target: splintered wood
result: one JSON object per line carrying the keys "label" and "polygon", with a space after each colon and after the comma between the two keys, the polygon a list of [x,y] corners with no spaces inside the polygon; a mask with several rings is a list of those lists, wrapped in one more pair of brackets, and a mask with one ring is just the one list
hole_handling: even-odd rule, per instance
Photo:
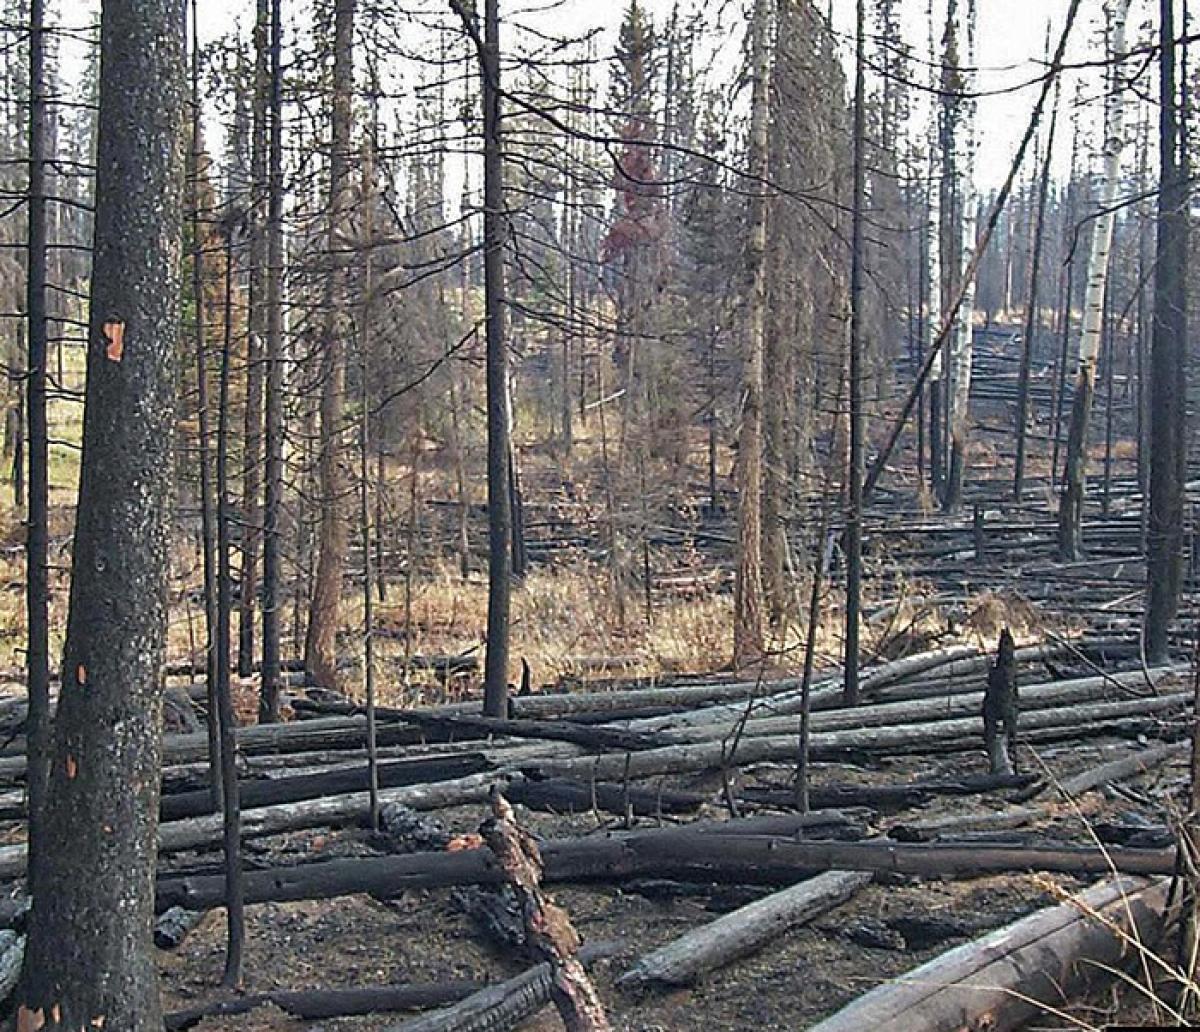
{"label": "splintered wood", "polygon": [[565,910],[543,895],[540,888],[543,866],[537,842],[516,823],[513,809],[497,787],[491,794],[492,816],[481,824],[480,832],[518,898],[530,946],[551,965],[551,996],[569,1032],[610,1032],[611,1027],[597,992],[577,955],[581,941]]}

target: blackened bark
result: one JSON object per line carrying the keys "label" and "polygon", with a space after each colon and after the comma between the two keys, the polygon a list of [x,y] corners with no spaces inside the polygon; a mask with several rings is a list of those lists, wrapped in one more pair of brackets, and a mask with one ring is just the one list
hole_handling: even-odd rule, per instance
{"label": "blackened bark", "polygon": [[1160,663],[1168,657],[1168,633],[1178,609],[1182,577],[1183,493],[1186,457],[1184,432],[1186,387],[1186,285],[1188,218],[1187,165],[1178,111],[1173,3],[1161,0],[1160,138],[1161,180],[1158,203],[1158,228],[1150,391],[1150,503],[1147,539],[1147,597],[1144,631],[1147,661]]}
{"label": "blackened bark", "polygon": [[217,549],[210,449],[211,432],[206,345],[206,325],[207,301],[204,288],[203,243],[204,230],[201,218],[201,200],[200,181],[203,152],[202,128],[200,106],[200,64],[197,38],[193,28],[191,59],[191,148],[189,173],[191,218],[191,283],[195,316],[194,329],[197,388],[197,458],[199,469],[205,628],[205,663],[208,717],[206,724],[208,734],[210,783],[214,809],[220,809],[222,789],[220,755],[220,733],[216,716],[218,709],[216,554]]}
{"label": "blackened bark", "polygon": [[47,253],[46,190],[47,129],[44,0],[32,0],[30,7],[30,161],[28,215],[28,269],[26,301],[28,324],[28,376],[26,388],[26,410],[28,438],[28,522],[26,551],[27,665],[28,713],[26,730],[27,742],[29,813],[29,869],[31,882],[38,876],[41,833],[41,818],[47,791],[51,726],[49,702],[48,445],[46,402],[47,323],[46,298]]}
{"label": "blackened bark", "polygon": [[507,715],[512,518],[509,488],[510,419],[507,380],[507,356],[504,319],[504,242],[506,226],[503,191],[503,156],[500,123],[501,101],[500,39],[498,0],[486,0],[483,46],[479,49],[484,117],[484,256],[486,327],[487,436],[489,544],[489,590],[484,713],[490,716]]}
{"label": "blackened bark", "polygon": [[267,113],[270,91],[269,0],[257,0],[254,34],[255,60],[255,91],[252,114],[250,225],[250,289],[244,432],[241,548],[242,558],[240,577],[238,666],[239,676],[248,677],[253,673],[255,644],[254,626],[262,529],[262,506],[260,500],[262,485],[264,346],[267,306],[266,290],[267,254],[265,203],[267,192]]}
{"label": "blackened bark", "polygon": [[216,482],[217,529],[216,720],[220,736],[220,774],[222,787],[223,843],[226,882],[227,950],[222,985],[229,987],[240,986],[245,928],[240,850],[241,824],[237,761],[236,720],[232,701],[230,677],[231,629],[233,597],[230,555],[229,437],[230,373],[233,326],[232,284],[233,280],[232,241],[233,223],[227,227],[225,264],[224,328],[219,381]]}
{"label": "blackened bark", "polygon": [[99,144],[83,452],[70,605],[39,877],[18,1000],[32,1026],[48,1030],[100,1027],[140,1032],[161,1032],[162,1020],[152,948],[164,646],[167,618],[168,531],[175,404],[174,363],[178,341],[186,93],[184,11],[181,0],[105,0],[101,15]]}
{"label": "blackened bark", "polygon": [[864,496],[865,454],[865,418],[862,395],[864,274],[865,149],[866,145],[865,112],[865,19],[864,0],[858,0],[854,109],[854,124],[851,292],[851,320],[849,354],[850,454],[848,477],[848,507],[846,515],[846,560],[847,564],[843,703],[848,706],[857,704],[859,695],[859,629],[862,565],[862,511]]}
{"label": "blackened bark", "polygon": [[282,308],[283,262],[282,77],[282,0],[271,0],[269,132],[268,143],[267,292],[266,388],[265,393],[265,443],[266,449],[263,560],[262,641],[262,684],[259,711],[260,721],[273,722],[279,720],[281,580],[280,556],[282,495],[283,489],[283,329]]}

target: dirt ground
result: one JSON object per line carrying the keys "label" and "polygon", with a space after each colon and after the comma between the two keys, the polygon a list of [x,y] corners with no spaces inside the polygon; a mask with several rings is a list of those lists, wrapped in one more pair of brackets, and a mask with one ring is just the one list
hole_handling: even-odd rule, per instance
{"label": "dirt ground", "polygon": [[[597,962],[593,971],[616,1028],[639,1032],[702,1028],[713,1031],[805,1029],[875,984],[905,972],[941,952],[1048,904],[1085,884],[1070,877],[1012,875],[950,881],[895,876],[867,888],[848,903],[686,990],[626,992],[614,981],[638,956],[769,890],[711,885],[697,895],[671,899],[610,885],[554,887],[553,896],[567,908],[585,941],[616,943],[616,955]],[[518,974],[524,966],[487,942],[454,903],[451,890],[413,891],[388,901],[359,896],[327,901],[249,907],[245,992],[457,979],[498,980]],[[160,952],[166,1010],[182,1009],[215,996],[223,961],[224,913],[216,911],[173,953]],[[1083,820],[1139,811],[1138,799],[1164,799],[1182,779],[1182,769],[1167,767],[1129,785],[1134,795],[1107,802],[1094,793],[1082,805],[1053,804],[1031,834],[1049,839],[1087,841]],[[304,1022],[269,1007],[248,1014],[207,1020],[195,1028],[212,1032],[322,1029],[331,1032],[360,1032],[396,1028],[407,1016],[398,1014]],[[843,765],[821,765],[816,779],[884,783],[984,771],[983,757],[953,756],[933,761],[893,760],[872,771]],[[293,862],[375,852],[365,831],[348,830],[337,833],[306,833],[257,843],[259,861]],[[1061,776],[1127,751],[1132,743],[1112,741],[1044,751],[1040,759]],[[898,818],[930,817],[1003,806],[1002,795],[941,799],[924,807],[879,816],[880,829]],[[521,821],[541,836],[596,833],[595,817],[546,815],[518,809]],[[1101,1027],[1113,1015],[1114,997],[1108,991],[1073,1008],[1083,1027]],[[471,831],[485,815],[481,806],[441,814],[452,831]],[[521,1027],[530,1031],[561,1028],[556,1014],[548,1009]],[[760,768],[747,776],[756,781],[779,781],[784,771]],[[1081,1027],[1049,1016],[1045,1027]],[[1137,1016],[1137,1006],[1121,1004],[1124,1017]]]}

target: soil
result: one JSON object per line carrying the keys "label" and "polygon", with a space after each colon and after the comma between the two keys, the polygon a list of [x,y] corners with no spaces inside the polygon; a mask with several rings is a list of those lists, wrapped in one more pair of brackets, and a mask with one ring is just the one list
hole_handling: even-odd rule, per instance
{"label": "soil", "polygon": [[[722,885],[677,898],[648,897],[617,885],[556,886],[552,894],[567,909],[585,941],[615,943],[615,956],[598,961],[592,970],[616,1028],[639,1032],[701,1028],[712,1031],[805,1029],[874,985],[909,970],[945,950],[1052,903],[1085,884],[1069,877],[1013,875],[949,881],[903,877],[871,885],[843,906],[771,943],[767,948],[685,990],[625,992],[614,980],[638,957],[766,890],[748,887],[740,893]],[[451,890],[414,891],[387,901],[358,896],[327,901],[261,905],[248,908],[245,992],[455,979],[500,980],[518,974],[525,965],[488,943],[454,903]],[[224,913],[215,910],[174,953],[160,952],[166,1010],[182,1009],[216,996],[223,961]],[[1021,834],[1084,842],[1083,819],[1139,812],[1141,799],[1165,798],[1183,777],[1179,768],[1166,767],[1124,786],[1123,798],[1110,802],[1093,792],[1080,807],[1043,798],[1047,819]],[[379,852],[366,831],[352,830],[279,836],[255,844],[258,862],[286,863]],[[199,1030],[307,1030],[358,1032],[397,1028],[407,1016],[396,1014],[304,1022],[273,1008],[260,1008],[247,1015],[205,1019]],[[983,757],[948,757],[935,760],[897,759],[870,771],[843,765],[820,765],[815,779],[899,784],[916,778],[983,772]],[[1059,776],[1096,764],[1130,748],[1130,743],[1110,741],[1043,752],[1041,759]],[[1002,795],[941,799],[922,807],[881,815],[878,824],[1002,807]],[[521,822],[538,835],[588,834],[598,827],[594,816],[554,816],[517,809]],[[465,807],[439,814],[453,832],[472,832],[484,815],[482,807]],[[1099,1012],[1112,1013],[1110,992],[1077,1007],[1081,1020],[1100,1026]],[[550,1007],[521,1027],[527,1030],[561,1029],[558,1017]],[[779,783],[787,772],[763,766],[746,774],[750,783]]]}

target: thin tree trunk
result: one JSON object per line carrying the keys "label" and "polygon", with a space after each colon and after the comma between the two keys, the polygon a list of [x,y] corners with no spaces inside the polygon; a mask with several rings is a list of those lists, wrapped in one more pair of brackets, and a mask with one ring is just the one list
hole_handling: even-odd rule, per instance
{"label": "thin tree trunk", "polygon": [[222,802],[220,731],[216,716],[218,709],[217,685],[218,681],[216,630],[217,619],[216,552],[216,533],[210,453],[211,415],[209,410],[206,323],[207,308],[205,292],[203,255],[204,229],[201,217],[201,168],[204,159],[200,99],[199,43],[193,34],[191,54],[191,109],[190,213],[192,234],[191,247],[191,283],[195,316],[194,329],[198,416],[197,462],[199,466],[205,629],[205,664],[208,713],[206,723],[209,748],[209,782],[214,809],[220,809]]}
{"label": "thin tree trunk", "polygon": [[1188,203],[1188,163],[1178,106],[1173,3],[1169,0],[1161,0],[1160,59],[1160,179],[1150,394],[1150,501],[1147,540],[1147,599],[1143,632],[1147,659],[1152,663],[1168,656],[1169,632],[1178,609],[1182,577],[1183,510],[1186,458],[1184,423],[1186,416],[1186,386]]}
{"label": "thin tree trunk", "polygon": [[172,454],[175,413],[175,364],[179,337],[186,86],[184,8],[174,0],[104,0],[101,13],[99,140],[83,448],[70,604],[48,800],[43,818],[40,864],[17,1007],[17,1024],[50,1032],[104,1026],[129,1032],[162,1032],[162,1018],[152,944],[159,795],[162,673],[167,623]]}
{"label": "thin tree trunk", "polygon": [[267,244],[264,202],[267,195],[267,117],[270,91],[269,0],[257,0],[254,33],[255,63],[255,90],[252,115],[252,146],[250,196],[250,286],[242,489],[241,516],[241,554],[239,612],[238,671],[240,676],[249,677],[253,671],[255,646],[255,611],[259,588],[258,579],[262,527],[263,375],[264,344],[268,303],[266,287]]}
{"label": "thin tree trunk", "polygon": [[28,231],[28,271],[26,287],[26,308],[28,324],[28,373],[26,389],[29,476],[28,523],[26,545],[27,679],[28,711],[26,726],[29,818],[29,872],[34,891],[40,866],[42,816],[48,789],[51,736],[49,692],[48,466],[48,436],[46,402],[46,379],[48,331],[46,302],[47,276],[46,163],[48,159],[47,122],[48,113],[45,53],[45,0],[31,0],[29,20],[30,40],[30,105]]}
{"label": "thin tree trunk", "polygon": [[959,221],[957,247],[957,283],[962,296],[948,357],[948,408],[949,464],[943,502],[946,512],[957,512],[962,505],[970,427],[970,391],[973,357],[974,303],[977,277],[973,272],[977,247],[977,205],[973,181],[976,148],[975,103],[970,93],[974,79],[972,71],[975,54],[975,0],[967,0],[966,54],[964,60],[958,61],[960,37],[954,40],[955,63],[950,65],[957,84],[966,96],[956,99],[953,124],[954,141],[952,185]]}
{"label": "thin tree trunk", "polygon": [[485,0],[484,37],[479,52],[484,120],[484,274],[485,278],[489,551],[489,589],[484,714],[499,717],[507,715],[512,516],[509,485],[510,441],[507,346],[505,336],[504,241],[507,223],[504,195],[501,114],[500,20],[498,0]]}
{"label": "thin tree trunk", "polygon": [[[240,851],[241,823],[237,759],[236,719],[231,696],[231,626],[233,603],[231,564],[229,469],[230,374],[233,327],[232,283],[233,279],[233,223],[231,219],[226,229],[225,268],[224,329],[219,381],[216,482],[217,577],[217,621],[215,633],[217,722],[220,734],[223,829],[223,846],[226,886],[227,947],[222,986],[239,987],[242,980],[242,959],[245,930],[243,877]],[[192,0],[193,22],[195,26],[198,0]]]}
{"label": "thin tree trunk", "polygon": [[1023,501],[1028,422],[1030,406],[1029,388],[1033,357],[1039,326],[1040,279],[1045,231],[1046,212],[1058,118],[1061,81],[1057,79],[1044,160],[1042,164],[1038,186],[1036,221],[1034,225],[1032,255],[1018,386],[1016,429],[1017,434],[1013,497],[1016,502]]}
{"label": "thin tree trunk", "polygon": [[262,682],[259,710],[259,721],[274,722],[280,718],[280,620],[282,604],[281,564],[281,523],[283,483],[283,283],[284,261],[283,234],[282,79],[282,0],[271,0],[269,129],[268,144],[267,289],[267,321],[265,415],[265,488],[263,558],[262,642]]}
{"label": "thin tree trunk", "polygon": [[320,439],[318,458],[319,521],[317,566],[305,642],[305,671],[316,684],[335,689],[339,681],[337,666],[337,632],[339,624],[342,581],[348,541],[343,468],[343,417],[346,371],[346,340],[349,330],[344,312],[347,290],[347,262],[344,245],[338,238],[347,230],[352,192],[350,169],[353,123],[353,40],[356,0],[336,0],[334,12],[334,57],[328,229],[328,255],[331,267],[326,289],[323,340],[321,352]]}
{"label": "thin tree trunk", "polygon": [[376,118],[373,111],[370,139],[365,147],[362,196],[363,210],[364,275],[360,311],[359,354],[361,387],[360,444],[360,524],[363,559],[363,608],[364,618],[363,639],[364,649],[363,666],[367,729],[368,786],[370,801],[370,826],[375,832],[380,828],[378,758],[376,716],[374,617],[374,574],[371,545],[370,464],[370,430],[371,408],[369,351],[370,338],[370,304],[373,286],[374,208],[374,169]]}
{"label": "thin tree trunk", "polygon": [[[746,252],[749,297],[747,307],[745,358],[743,368],[741,428],[739,433],[736,468],[738,505],[733,652],[735,669],[760,658],[764,653],[762,579],[762,405],[764,370],[766,303],[765,261],[768,209],[767,198],[761,187],[755,189],[750,202],[750,221]],[[756,0],[751,21],[751,61],[753,85],[749,154],[751,175],[757,183],[765,182],[768,163],[769,88],[768,5],[766,0]]]}
{"label": "thin tree trunk", "polygon": [[843,703],[848,706],[857,705],[859,696],[859,646],[861,601],[863,484],[865,472],[865,416],[862,397],[864,274],[864,213],[866,185],[865,161],[866,137],[865,54],[865,0],[857,0],[853,154],[853,187],[851,253],[851,302],[849,348],[849,382],[850,440],[846,524],[846,587]]}
{"label": "thin tree trunk", "polygon": [[[1098,199],[1099,213],[1094,221],[1072,410],[1058,520],[1058,543],[1060,555],[1070,561],[1080,557],[1082,546],[1082,514],[1085,487],[1088,438],[1102,335],[1115,217],[1113,205],[1120,183],[1120,158],[1123,147],[1124,102],[1114,66],[1105,111],[1104,165]],[[1117,0],[1109,12],[1111,23],[1109,58],[1114,60],[1125,53],[1125,27],[1131,0]]]}

